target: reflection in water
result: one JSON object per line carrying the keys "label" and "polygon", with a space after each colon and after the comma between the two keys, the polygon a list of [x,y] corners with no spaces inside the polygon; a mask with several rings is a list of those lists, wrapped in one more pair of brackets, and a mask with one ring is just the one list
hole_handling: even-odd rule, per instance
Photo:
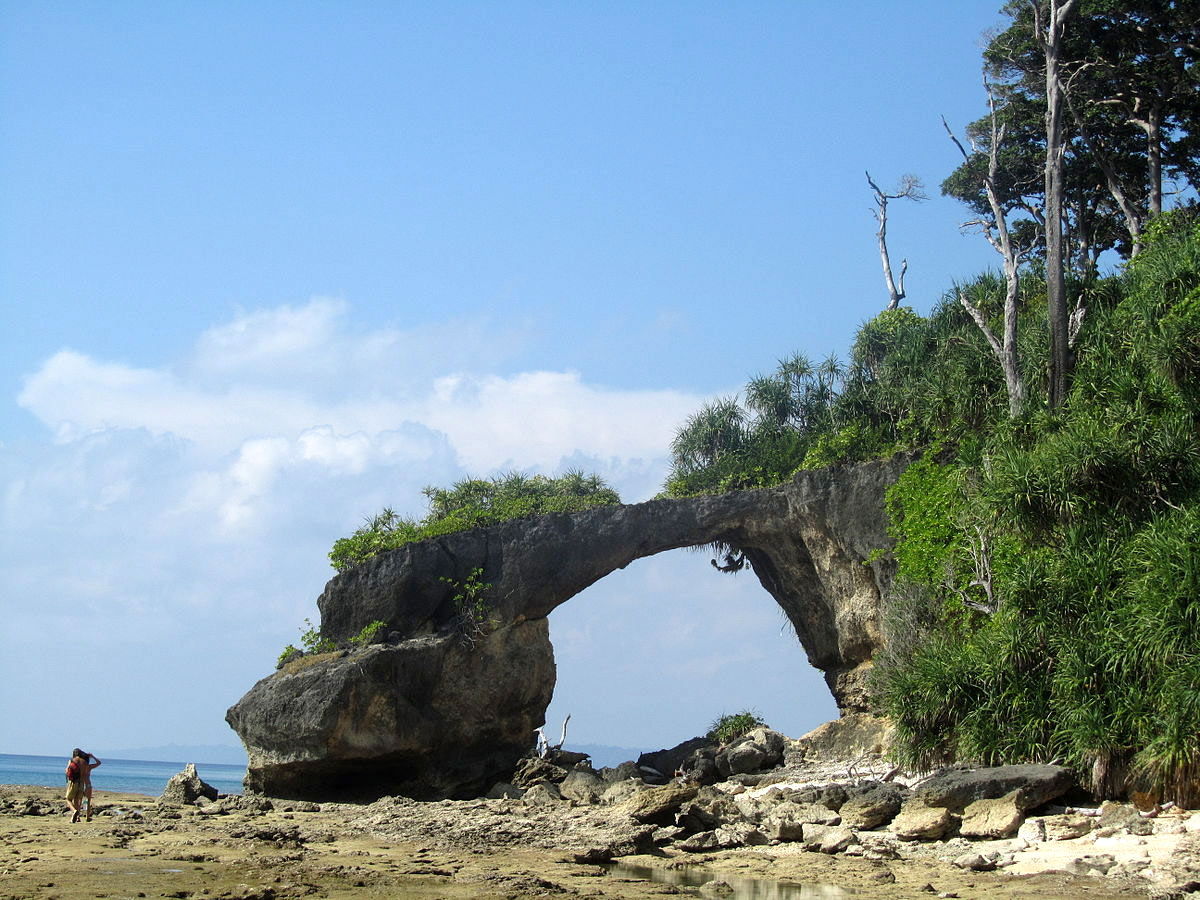
{"label": "reflection in water", "polygon": [[771,881],[718,874],[697,866],[684,866],[669,869],[614,862],[607,867],[611,876],[628,878],[685,887],[697,887],[714,882],[721,882],[728,885],[732,890],[723,896],[736,900],[843,900],[854,893],[835,885]]}

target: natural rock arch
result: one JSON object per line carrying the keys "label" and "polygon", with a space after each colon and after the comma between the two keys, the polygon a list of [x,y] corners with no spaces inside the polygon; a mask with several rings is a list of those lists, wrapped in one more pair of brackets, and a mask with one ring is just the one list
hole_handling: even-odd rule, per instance
{"label": "natural rock arch", "polygon": [[[668,499],[518,520],[410,544],[333,577],[318,600],[324,635],[343,642],[374,621],[386,621],[393,642],[354,653],[302,658],[256,684],[226,715],[250,754],[247,788],[283,796],[316,797],[397,792],[421,796],[464,796],[483,789],[502,776],[530,746],[534,727],[541,725],[554,688],[554,662],[545,618],[551,611],[609,573],[637,559],[677,548],[722,541],[744,552],[760,581],[789,618],[811,663],[821,670],[842,712],[865,709],[865,676],[880,640],[880,609],[892,570],[872,552],[889,545],[882,496],[910,460],[901,456],[854,466],[802,472],[780,487],[677,500]],[[455,631],[454,586],[481,569],[495,628],[486,638],[467,646]]]}

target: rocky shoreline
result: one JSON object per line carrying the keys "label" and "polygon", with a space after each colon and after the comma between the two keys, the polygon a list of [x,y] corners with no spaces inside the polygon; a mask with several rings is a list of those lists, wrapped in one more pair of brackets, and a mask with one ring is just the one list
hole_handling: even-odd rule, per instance
{"label": "rocky shoreline", "polygon": [[0,786],[0,898],[142,896],[270,900],[300,896],[507,897],[569,896],[642,898],[675,894],[707,896],[1098,898],[1181,897],[1200,887],[1200,815],[1177,809],[1140,810],[1129,804],[1078,805],[1069,773],[1053,765],[950,771],[921,779],[895,771],[868,747],[852,761],[830,762],[824,746],[847,738],[832,724],[796,741],[762,728],[723,748],[685,747],[680,776],[658,778],[646,761],[598,771],[573,754],[524,761],[512,779],[481,799],[423,802],[395,795],[367,804],[321,803],[233,795],[213,797],[194,772],[180,774],[161,798],[98,793],[93,822],[70,826],[56,789]]}

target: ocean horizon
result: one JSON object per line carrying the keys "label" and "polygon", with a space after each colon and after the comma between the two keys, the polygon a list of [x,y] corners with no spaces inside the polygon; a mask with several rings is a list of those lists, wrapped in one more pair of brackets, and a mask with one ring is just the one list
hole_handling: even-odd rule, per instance
{"label": "ocean horizon", "polygon": [[[181,761],[136,760],[102,757],[102,765],[93,771],[92,783],[95,790],[140,794],[154,796],[161,794],[170,778],[184,769],[186,763]],[[0,753],[0,785],[28,785],[65,788],[65,768],[69,759],[60,757]],[[242,781],[246,772],[245,766],[196,761],[197,771],[201,778],[221,793],[240,794],[243,790]]]}

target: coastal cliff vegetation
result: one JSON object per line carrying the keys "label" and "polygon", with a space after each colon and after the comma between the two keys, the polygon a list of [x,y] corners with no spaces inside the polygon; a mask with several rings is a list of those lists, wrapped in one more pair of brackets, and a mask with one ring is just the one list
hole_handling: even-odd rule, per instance
{"label": "coastal cliff vegetation", "polygon": [[333,568],[342,571],[375,555],[411,542],[528,516],[554,512],[573,512],[621,502],[619,496],[597,475],[571,470],[558,477],[551,477],[513,472],[491,479],[464,479],[447,488],[426,487],[423,492],[429,503],[428,515],[419,520],[401,516],[388,507],[370,518],[350,536],[336,540],[329,555]]}
{"label": "coastal cliff vegetation", "polygon": [[889,604],[885,650],[877,657],[873,687],[877,708],[897,722],[900,761],[921,769],[955,761],[988,764],[1061,758],[1077,769],[1102,796],[1122,793],[1132,785],[1193,799],[1200,780],[1200,298],[1200,215],[1190,208],[1163,214],[1141,234],[1142,249],[1118,274],[1069,282],[1089,311],[1077,338],[1072,386],[1061,408],[1049,409],[1044,347],[1047,339],[1043,281],[1031,270],[1023,280],[1020,308],[1025,383],[1033,389],[1021,415],[1011,416],[1002,372],[958,293],[965,290],[993,320],[1002,314],[1002,284],[989,274],[951,292],[925,318],[901,306],[863,325],[845,367],[829,363],[798,379],[795,360],[747,384],[745,405],[730,397],[699,411],[678,434],[668,492],[682,495],[777,483],[800,469],[911,449],[926,451],[887,494],[897,574]]}
{"label": "coastal cliff vegetation", "polygon": [[983,49],[987,115],[967,126],[965,141],[945,125],[964,162],[941,185],[970,209],[970,225],[996,249],[1001,270],[952,286],[925,317],[901,306],[886,247],[886,202],[876,211],[889,308],[860,328],[846,364],[830,359],[815,367],[796,357],[695,413],[676,436],[667,494],[677,496],[775,484],[800,470],[915,449],[925,451],[889,491],[887,505],[896,571],[872,685],[875,705],[897,723],[899,762],[922,770],[940,764],[1066,760],[1101,797],[1140,789],[1192,805],[1200,799],[1200,217],[1194,198],[1200,179],[1200,38],[1187,3],[1045,0],[1005,6],[1011,24]]}

